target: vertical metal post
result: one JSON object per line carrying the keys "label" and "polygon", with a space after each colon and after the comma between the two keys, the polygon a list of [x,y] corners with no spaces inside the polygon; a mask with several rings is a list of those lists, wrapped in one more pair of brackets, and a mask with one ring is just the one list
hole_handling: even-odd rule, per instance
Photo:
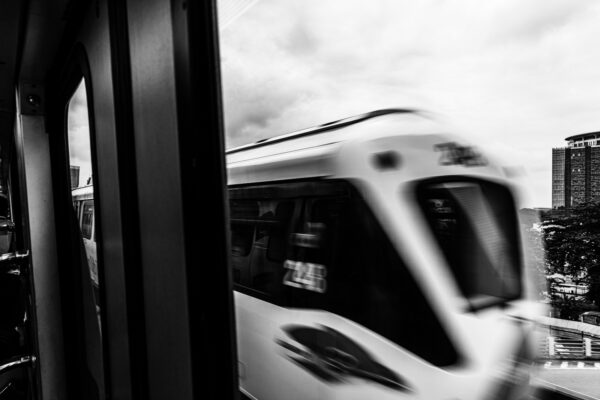
{"label": "vertical metal post", "polygon": [[555,338],[551,336],[548,336],[548,350],[549,356],[554,356],[555,354]]}
{"label": "vertical metal post", "polygon": [[585,348],[585,356],[587,357],[591,357],[591,339],[589,338],[584,338]]}

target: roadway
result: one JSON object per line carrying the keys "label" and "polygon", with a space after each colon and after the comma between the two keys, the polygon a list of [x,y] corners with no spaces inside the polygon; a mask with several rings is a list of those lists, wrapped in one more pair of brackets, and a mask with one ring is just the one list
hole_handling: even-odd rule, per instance
{"label": "roadway", "polygon": [[[536,370],[531,381],[533,386],[545,389],[535,396],[530,400],[579,399],[589,400],[594,399],[600,399],[600,357],[584,358],[583,332],[573,332],[569,330],[553,329],[551,333],[548,328],[539,327],[538,332],[540,340],[545,340],[550,334],[556,338],[556,358],[538,361],[539,366]],[[541,357],[549,357],[547,348],[540,352]],[[561,323],[575,323],[572,321],[561,321]]]}
{"label": "roadway", "polygon": [[532,400],[536,399],[543,400],[566,399],[580,399],[585,400],[600,399],[600,363],[580,360],[549,360],[542,363],[532,380],[532,386],[545,389],[533,396]]}

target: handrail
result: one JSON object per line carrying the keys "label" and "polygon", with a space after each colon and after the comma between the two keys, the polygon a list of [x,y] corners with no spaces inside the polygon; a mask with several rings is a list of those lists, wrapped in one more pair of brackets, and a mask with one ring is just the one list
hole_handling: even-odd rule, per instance
{"label": "handrail", "polygon": [[26,366],[32,364],[36,361],[36,357],[32,355],[22,356],[15,358],[8,362],[0,365],[0,374],[13,369],[20,367]]}
{"label": "handrail", "polygon": [[29,251],[24,251],[26,252],[15,252],[5,253],[1,255],[0,256],[0,263],[9,262],[7,263],[22,261],[28,259],[29,255]]}

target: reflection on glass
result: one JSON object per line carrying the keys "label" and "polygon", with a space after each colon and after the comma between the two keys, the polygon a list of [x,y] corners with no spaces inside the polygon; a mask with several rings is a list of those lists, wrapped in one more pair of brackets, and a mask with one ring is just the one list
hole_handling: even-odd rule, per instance
{"label": "reflection on glass", "polygon": [[75,242],[79,244],[83,267],[82,272],[81,291],[83,307],[87,365],[92,379],[86,382],[86,391],[94,394],[93,398],[104,398],[104,385],[101,341],[102,329],[101,322],[100,281],[98,270],[96,239],[96,225],[89,126],[88,107],[85,82],[83,79],[69,102],[67,119],[71,196],[73,208],[77,222],[79,239]]}

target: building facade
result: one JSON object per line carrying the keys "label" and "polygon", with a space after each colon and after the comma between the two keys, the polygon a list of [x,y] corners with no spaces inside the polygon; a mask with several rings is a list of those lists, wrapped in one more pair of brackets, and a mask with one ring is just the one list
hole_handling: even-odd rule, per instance
{"label": "building facade", "polygon": [[78,166],[70,166],[70,175],[71,189],[79,187],[79,183],[80,167]]}
{"label": "building facade", "polygon": [[600,202],[600,131],[572,136],[567,138],[567,147],[552,149],[552,208],[564,207],[568,208],[586,202]]}

